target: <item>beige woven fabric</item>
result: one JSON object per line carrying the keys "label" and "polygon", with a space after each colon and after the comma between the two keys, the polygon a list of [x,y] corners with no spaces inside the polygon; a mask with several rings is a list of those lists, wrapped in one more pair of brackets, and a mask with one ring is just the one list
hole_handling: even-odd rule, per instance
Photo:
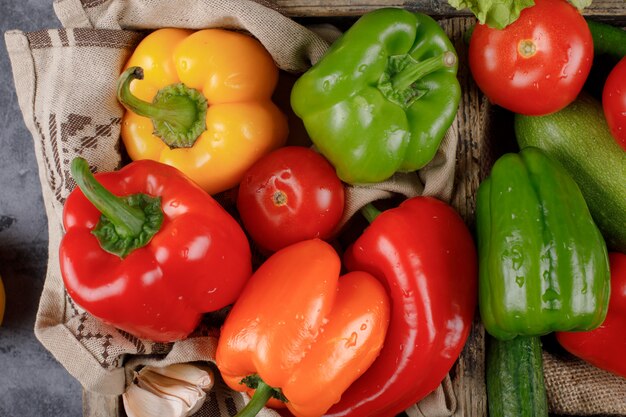
{"label": "beige woven fabric", "polygon": [[543,356],[544,375],[550,411],[557,414],[568,415],[626,415],[626,379],[597,368],[573,356],[560,357],[548,352],[544,351]]}
{"label": "beige woven fabric", "polygon": [[231,0],[187,0],[177,1],[155,0],[130,0],[124,1],[102,0],[57,0],[54,4],[55,12],[64,27],[81,28],[140,30],[164,27],[176,27],[196,29],[214,27],[246,30],[258,39],[272,55],[280,68],[287,71],[300,72],[304,71],[309,67],[311,62],[316,62],[326,50],[327,43],[311,31],[303,30],[302,26],[260,3],[246,0],[235,1]]}
{"label": "beige woven fabric", "polygon": [[74,185],[69,176],[69,164],[75,155],[84,155],[99,171],[110,171],[120,167],[119,130],[122,111],[110,89],[131,50],[141,38],[138,33],[119,31],[95,31],[91,29],[62,29],[58,30],[44,30],[27,34],[17,31],[7,32],[5,38],[8,52],[11,59],[17,95],[25,123],[33,137],[49,231],[49,255],[47,272],[35,326],[35,334],[43,344],[87,390],[95,390],[108,394],[118,394],[124,390],[125,380],[122,365],[123,355],[127,353],[155,353],[165,350],[165,346],[144,343],[129,335],[120,333],[96,320],[76,306],[66,295],[59,271],[58,249],[62,235],[61,215],[64,202]]}
{"label": "beige woven fabric", "polygon": [[[120,395],[131,380],[132,370],[144,364],[157,365],[201,360],[213,361],[217,334],[210,317],[186,340],[174,343],[155,343],[140,339],[100,322],[71,301],[65,292],[59,269],[58,248],[63,235],[61,220],[63,205],[74,184],[69,175],[70,160],[79,155],[85,157],[94,169],[101,172],[118,169],[123,163],[119,137],[122,108],[115,98],[115,83],[124,63],[145,32],[136,30],[177,26],[194,28],[221,27],[245,30],[257,37],[270,52],[281,69],[295,74],[305,70],[322,56],[329,44],[321,36],[333,40],[338,34],[326,25],[318,29],[321,37],[270,8],[248,0],[181,1],[157,0],[130,0],[126,1],[92,0],[57,0],[53,6],[65,28],[27,33],[15,30],[4,35],[12,66],[16,90],[25,123],[33,138],[44,202],[49,225],[49,261],[35,326],[36,337],[86,390],[106,395]],[[349,191],[349,216],[367,202],[397,194],[412,196],[424,192],[448,200],[453,186],[457,131],[452,127],[433,163],[418,174],[400,175],[387,182],[370,187],[352,187]],[[448,377],[437,390],[408,412],[418,416],[438,416],[451,415],[456,402]],[[228,416],[248,400],[244,395],[234,393],[218,384],[198,416]],[[277,417],[277,413],[265,409],[262,415]]]}

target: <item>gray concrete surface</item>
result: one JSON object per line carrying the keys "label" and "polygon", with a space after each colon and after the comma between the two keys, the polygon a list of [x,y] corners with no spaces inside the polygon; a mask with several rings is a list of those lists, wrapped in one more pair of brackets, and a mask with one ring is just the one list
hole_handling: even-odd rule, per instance
{"label": "gray concrete surface", "polygon": [[[32,138],[25,126],[17,102],[10,65],[3,40],[0,50],[0,139],[0,273],[8,296],[4,321],[0,329],[0,417],[34,417],[53,416],[76,417],[82,416],[82,406],[81,387],[36,339],[33,330],[36,313],[45,275],[47,251],[47,223],[43,206]],[[52,0],[0,0],[0,29],[2,33],[10,29],[29,31],[60,27],[52,7]]]}

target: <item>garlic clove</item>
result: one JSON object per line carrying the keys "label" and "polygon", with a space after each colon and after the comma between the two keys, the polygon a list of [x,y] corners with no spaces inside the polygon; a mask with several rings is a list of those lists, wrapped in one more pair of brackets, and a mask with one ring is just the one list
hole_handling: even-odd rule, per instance
{"label": "garlic clove", "polygon": [[133,382],[127,389],[123,396],[124,406],[129,417],[186,417],[196,412],[201,407],[205,400],[207,392],[213,387],[214,381],[213,371],[207,366],[200,366],[188,364],[175,364],[164,367],[145,366],[139,372],[135,372],[135,377]]}
{"label": "garlic clove", "polygon": [[131,384],[122,397],[125,410],[128,417],[160,417],[171,416],[182,417],[188,415],[189,409],[182,401],[169,397],[162,397],[141,388],[134,384]]}
{"label": "garlic clove", "polygon": [[198,401],[203,400],[206,394],[203,390],[194,385],[189,384],[183,381],[172,379],[151,371],[147,371],[137,381],[137,385],[141,388],[161,397],[173,397],[184,402],[189,409]]}
{"label": "garlic clove", "polygon": [[203,397],[202,401],[197,401],[196,404],[191,407],[187,412],[186,416],[190,416],[197,412],[202,406],[204,403],[206,396],[206,392]]}
{"label": "garlic clove", "polygon": [[139,372],[140,375],[147,372],[153,372],[161,375],[170,378],[186,382],[190,384],[195,385],[206,391],[210,390],[214,383],[214,377],[213,372],[210,367],[192,364],[180,363],[182,364],[174,364],[164,367],[147,366],[143,368]]}

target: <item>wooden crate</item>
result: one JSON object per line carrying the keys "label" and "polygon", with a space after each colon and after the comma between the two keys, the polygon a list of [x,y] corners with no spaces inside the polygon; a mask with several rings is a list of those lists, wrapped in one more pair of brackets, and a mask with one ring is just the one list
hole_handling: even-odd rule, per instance
{"label": "wooden crate", "polygon": [[[364,13],[383,7],[399,7],[429,15],[438,20],[453,41],[459,57],[459,67],[458,76],[463,93],[457,116],[459,131],[454,189],[451,203],[464,219],[472,231],[474,230],[475,194],[480,183],[488,173],[493,163],[501,154],[514,148],[512,119],[499,109],[492,106],[480,92],[471,77],[467,62],[467,47],[462,39],[464,34],[477,20],[467,11],[457,11],[442,0],[298,0],[274,0],[270,3],[276,5],[282,13],[304,23],[331,23],[340,26],[349,24]],[[450,373],[458,403],[454,417],[487,417],[487,407],[485,381],[485,334],[477,312],[468,341]],[[125,415],[120,397],[108,397],[85,391],[83,395],[83,417],[121,417]],[[626,0],[594,0],[593,4],[584,11],[584,15],[595,20],[626,26]]]}
{"label": "wooden crate", "polygon": [[[272,3],[276,4],[283,13],[294,18],[309,17],[328,17],[333,18],[337,16],[359,16],[369,11],[383,7],[398,7],[413,11],[427,14],[436,19],[471,16],[467,10],[459,11],[453,8],[444,0],[318,0],[266,0]],[[624,0],[594,0],[591,6],[585,9],[584,15],[601,21],[625,23],[626,5]]]}

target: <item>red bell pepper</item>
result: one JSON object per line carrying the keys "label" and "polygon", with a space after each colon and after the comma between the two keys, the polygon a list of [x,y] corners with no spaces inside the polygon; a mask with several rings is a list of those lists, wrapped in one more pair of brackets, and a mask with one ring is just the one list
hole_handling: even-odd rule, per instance
{"label": "red bell pepper", "polygon": [[624,357],[626,350],[626,338],[624,334],[626,327],[626,254],[611,252],[609,256],[611,275],[611,293],[607,315],[603,323],[597,328],[591,331],[571,332],[557,332],[556,337],[558,341],[567,351],[593,365],[626,378],[626,361]]}
{"label": "red bell pepper", "polygon": [[72,174],[78,186],[69,196],[64,207],[63,221],[66,232],[60,246],[60,266],[66,289],[73,300],[92,315],[135,336],[155,341],[168,342],[184,338],[195,329],[203,313],[220,309],[234,302],[251,274],[251,254],[246,236],[236,221],[209,195],[175,168],[149,160],[135,161],[116,172],[91,174],[86,160],[77,157],[72,164]]}
{"label": "red bell pepper", "polygon": [[383,348],[379,356],[363,376],[353,383],[342,396],[341,401],[329,410],[327,416],[374,417],[391,417],[422,399],[439,385],[451,368],[461,352],[469,333],[477,302],[477,256],[472,236],[461,218],[452,207],[436,199],[428,197],[417,197],[405,201],[398,207],[386,211],[377,216],[369,209],[366,214],[372,223],[346,252],[345,263],[349,270],[357,270],[369,272],[383,282],[389,293],[392,307],[389,327]]}

